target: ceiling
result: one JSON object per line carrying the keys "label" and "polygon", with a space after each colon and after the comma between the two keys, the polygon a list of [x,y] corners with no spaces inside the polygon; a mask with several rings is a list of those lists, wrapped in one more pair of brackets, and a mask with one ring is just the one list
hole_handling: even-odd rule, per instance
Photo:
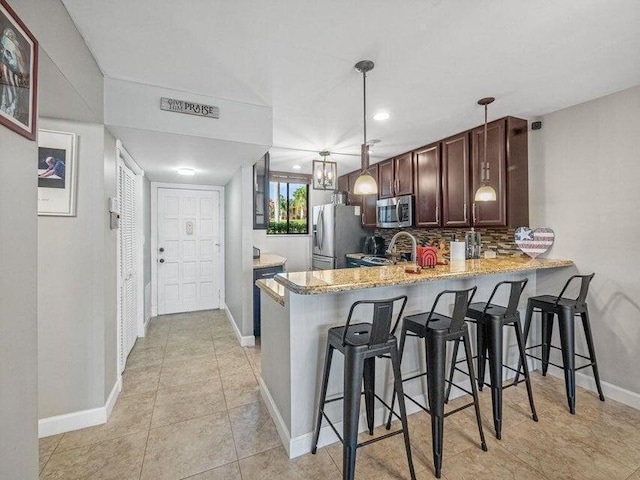
{"label": "ceiling", "polygon": [[[484,95],[497,97],[489,112],[490,119],[508,115],[531,118],[640,84],[640,2],[636,0],[504,0],[484,1],[406,0],[398,3],[385,0],[273,0],[192,0],[180,2],[165,0],[62,0],[106,76],[255,104],[273,107],[272,168],[289,171],[296,162],[309,172],[318,150],[329,149],[342,174],[357,167],[362,136],[362,76],[352,68],[359,59],[372,59],[376,65],[367,78],[368,137],[379,139],[371,161],[380,160],[483,123],[483,110],[475,102]],[[155,166],[147,171],[152,180],[176,158],[157,149],[153,162],[139,157],[138,162]],[[204,145],[187,137],[179,143],[185,151],[201,151]],[[215,155],[211,162],[232,170],[238,166]],[[372,120],[370,116],[384,109],[391,117],[383,122]],[[129,132],[129,142],[133,142],[145,132]],[[251,152],[237,150],[246,165]]]}

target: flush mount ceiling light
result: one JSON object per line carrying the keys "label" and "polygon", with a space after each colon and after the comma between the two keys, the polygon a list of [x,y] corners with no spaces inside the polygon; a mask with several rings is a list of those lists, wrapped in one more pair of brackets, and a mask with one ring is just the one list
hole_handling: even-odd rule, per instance
{"label": "flush mount ceiling light", "polygon": [[180,168],[176,170],[179,175],[190,176],[194,176],[195,174],[195,170],[190,168]]}
{"label": "flush mount ceiling light", "polygon": [[295,170],[300,170],[302,167],[299,165],[294,165],[291,167]]}
{"label": "flush mount ceiling light", "polygon": [[490,178],[489,164],[487,161],[487,132],[488,128],[487,124],[488,120],[488,105],[492,103],[495,99],[494,97],[487,97],[480,99],[477,103],[480,105],[484,106],[485,113],[484,132],[484,151],[483,160],[480,165],[481,169],[481,185],[475,193],[474,200],[483,202],[492,201],[496,201],[497,195],[495,190],[488,182]]}
{"label": "flush mount ceiling light", "polygon": [[370,71],[374,68],[374,62],[367,60],[362,60],[355,65],[355,69],[363,75],[363,100],[364,140],[361,146],[361,174],[357,179],[354,186],[354,194],[359,195],[377,194],[377,183],[373,176],[369,172],[369,145],[366,138],[366,73]]}
{"label": "flush mount ceiling light", "polygon": [[313,177],[313,189],[320,190],[336,190],[337,185],[336,181],[337,177],[337,163],[333,162],[327,161],[327,157],[330,155],[330,151],[322,151],[318,153],[322,158],[322,160],[314,160],[312,165]]}
{"label": "flush mount ceiling light", "polygon": [[374,120],[382,121],[387,119],[390,117],[389,113],[385,112],[379,112],[373,116]]}

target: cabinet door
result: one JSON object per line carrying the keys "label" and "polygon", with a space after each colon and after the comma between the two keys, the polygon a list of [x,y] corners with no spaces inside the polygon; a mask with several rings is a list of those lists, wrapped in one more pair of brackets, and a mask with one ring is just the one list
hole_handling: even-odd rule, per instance
{"label": "cabinet door", "polygon": [[349,179],[348,174],[344,174],[346,175],[339,176],[338,179],[338,191],[347,192],[349,192]]}
{"label": "cabinet door", "polygon": [[348,183],[349,187],[348,192],[349,192],[348,199],[350,205],[355,205],[362,206],[362,195],[354,195],[353,191],[357,178],[360,176],[361,170],[359,169],[355,171],[348,174]]}
{"label": "cabinet door", "polygon": [[413,151],[394,158],[394,186],[395,196],[405,195],[409,195],[413,194],[414,183],[413,180],[414,176],[413,165]]}
{"label": "cabinet door", "polygon": [[472,196],[482,184],[483,179],[486,179],[486,183],[494,188],[496,192],[496,201],[482,202],[475,202],[472,197],[472,214],[473,224],[477,226],[506,226],[506,139],[505,118],[488,124],[487,133],[487,162],[484,161],[484,126],[472,130],[471,148]]}
{"label": "cabinet door", "polygon": [[[376,204],[378,197],[375,193],[371,195],[363,195],[362,198],[363,204],[362,219],[362,223],[364,228],[376,228],[376,219],[377,213],[376,208]],[[378,164],[370,166],[370,172],[373,177],[377,179],[378,173]]]}
{"label": "cabinet door", "polygon": [[253,179],[254,183],[253,194],[253,229],[267,229],[269,222],[269,160],[269,153],[266,153],[253,167]]}
{"label": "cabinet door", "polygon": [[464,227],[470,225],[469,208],[469,191],[470,187],[469,168],[469,131],[452,137],[442,141],[442,173],[443,221],[442,226],[449,227]]}
{"label": "cabinet door", "polygon": [[441,179],[440,156],[441,149],[440,142],[432,145],[428,146],[414,152],[415,164],[415,174],[416,178],[415,189],[416,226],[421,227],[435,227],[440,226],[441,188]]}
{"label": "cabinet door", "polygon": [[394,168],[393,158],[382,162],[378,163],[378,195],[380,199],[394,197]]}

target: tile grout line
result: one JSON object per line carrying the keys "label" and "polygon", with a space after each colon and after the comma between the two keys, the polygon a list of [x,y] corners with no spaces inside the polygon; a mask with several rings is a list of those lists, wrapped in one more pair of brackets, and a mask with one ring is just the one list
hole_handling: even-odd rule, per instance
{"label": "tile grout line", "polygon": [[141,462],[138,478],[141,479],[143,471],[146,455],[150,433],[152,423],[156,405],[160,383],[160,379],[164,365],[164,363],[166,356],[166,349],[170,333],[171,333],[172,327],[170,327],[166,342],[165,341],[164,352],[162,362],[160,366],[160,371],[158,377],[158,381],[156,387],[153,406],[151,412],[151,416],[147,433],[147,436]]}

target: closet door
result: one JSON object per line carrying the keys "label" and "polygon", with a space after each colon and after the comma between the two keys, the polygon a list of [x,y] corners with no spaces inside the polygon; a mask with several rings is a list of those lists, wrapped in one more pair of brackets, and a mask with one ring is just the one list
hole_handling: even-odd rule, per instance
{"label": "closet door", "polygon": [[136,200],[137,196],[136,187],[136,175],[122,162],[119,166],[118,198],[120,205],[120,216],[119,239],[120,259],[119,272],[121,289],[120,322],[120,367],[122,372],[129,354],[135,343],[137,336],[136,320],[137,316],[137,300],[136,289],[138,272],[137,267],[136,248],[137,244],[136,231]]}

